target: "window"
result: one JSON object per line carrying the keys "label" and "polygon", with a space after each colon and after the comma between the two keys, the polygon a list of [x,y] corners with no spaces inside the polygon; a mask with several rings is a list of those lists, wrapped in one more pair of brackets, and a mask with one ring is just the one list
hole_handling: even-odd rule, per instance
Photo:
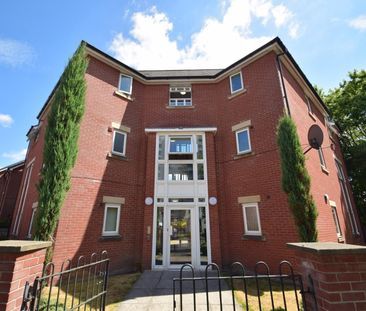
{"label": "window", "polygon": [[258,205],[257,203],[247,203],[242,205],[243,209],[244,225],[244,231],[246,235],[261,235],[261,230],[259,214]]}
{"label": "window", "polygon": [[27,238],[32,238],[32,237],[34,233],[35,225],[35,220],[37,209],[38,203],[34,203],[32,207],[32,212],[30,220],[28,229]]}
{"label": "window", "polygon": [[359,231],[355,216],[352,207],[352,205],[347,185],[345,176],[341,162],[337,160],[335,160],[337,171],[339,182],[341,188],[342,198],[345,205],[349,220],[351,225],[352,233],[355,235],[359,235]]}
{"label": "window", "polygon": [[243,89],[243,84],[241,72],[235,74],[231,76],[230,77],[230,82],[231,92],[232,94],[237,92]]}
{"label": "window", "polygon": [[192,106],[192,102],[191,87],[170,87],[170,97],[169,106],[177,107]]}
{"label": "window", "polygon": [[336,206],[331,204],[331,209],[334,222],[335,223],[336,231],[338,238],[340,238],[342,237],[342,233],[337,212]]}
{"label": "window", "polygon": [[169,176],[168,176],[170,181],[184,181],[193,180],[193,164],[169,164]]}
{"label": "window", "polygon": [[324,168],[326,168],[326,164],[322,148],[320,147],[318,150],[319,157],[321,166]]}
{"label": "window", "polygon": [[105,204],[104,218],[103,229],[103,236],[109,236],[118,235],[119,233],[120,208],[122,206],[119,204]]}
{"label": "window", "polygon": [[133,93],[132,92],[132,77],[121,74],[120,77],[119,86],[119,90],[124,93],[129,94]]}
{"label": "window", "polygon": [[191,138],[189,137],[172,137],[171,136],[170,141],[169,153],[192,153],[192,145]]}
{"label": "window", "polygon": [[312,103],[308,96],[304,96],[306,97],[306,102],[308,110],[309,113],[312,114],[313,114]]}
{"label": "window", "polygon": [[246,128],[236,131],[236,139],[237,149],[237,153],[240,154],[251,152],[251,146],[250,141],[249,128]]}
{"label": "window", "polygon": [[112,153],[122,156],[125,156],[126,142],[126,140],[127,136],[125,132],[114,130],[113,135],[113,144]]}

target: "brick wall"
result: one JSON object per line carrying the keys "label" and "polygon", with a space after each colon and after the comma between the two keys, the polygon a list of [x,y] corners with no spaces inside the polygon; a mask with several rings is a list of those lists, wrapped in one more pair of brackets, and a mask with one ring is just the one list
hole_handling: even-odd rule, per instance
{"label": "brick wall", "polygon": [[[315,294],[318,308],[319,311],[351,311],[366,310],[366,247],[352,245],[333,243],[297,243],[288,245],[296,250],[296,257],[297,269],[303,277],[306,286],[310,286],[308,276],[310,275],[313,281]],[[310,310],[315,310],[313,298],[307,294],[307,303]]]}
{"label": "brick wall", "polygon": [[0,311],[7,311],[20,310],[24,289],[25,282],[33,283],[36,276],[40,276],[42,272],[46,249],[52,243],[48,242],[18,241],[13,241],[9,240],[0,242]]}

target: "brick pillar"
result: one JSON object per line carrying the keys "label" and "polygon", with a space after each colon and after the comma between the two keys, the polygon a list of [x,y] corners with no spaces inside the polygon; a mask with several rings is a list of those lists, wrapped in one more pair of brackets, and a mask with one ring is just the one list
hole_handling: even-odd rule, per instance
{"label": "brick pillar", "polygon": [[8,240],[4,241],[0,241],[0,311],[5,311],[20,310],[24,288],[26,281],[32,283],[37,275],[41,275],[46,252],[46,249],[51,246],[51,242],[27,241],[21,241]]}
{"label": "brick pillar", "polygon": [[[300,274],[302,274],[305,285],[305,290],[309,285],[309,274],[313,280],[314,290],[319,311],[366,310],[366,247],[357,245],[333,243],[334,242],[317,242],[315,243],[288,243],[288,247],[295,249],[297,269]],[[313,305],[314,301],[310,295],[307,295],[308,310],[315,310]]]}

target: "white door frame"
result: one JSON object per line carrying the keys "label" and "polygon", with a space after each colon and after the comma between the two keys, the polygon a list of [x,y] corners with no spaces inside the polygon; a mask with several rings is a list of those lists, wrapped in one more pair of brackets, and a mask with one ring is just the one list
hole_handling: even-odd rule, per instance
{"label": "white door frame", "polygon": [[166,260],[165,262],[167,267],[171,269],[176,269],[181,267],[183,265],[172,264],[170,263],[171,259],[170,254],[170,241],[171,231],[170,233],[171,228],[170,224],[171,220],[171,210],[189,210],[190,212],[191,239],[191,257],[192,259],[190,263],[194,266],[197,259],[197,251],[196,246],[197,236],[196,219],[195,210],[194,206],[187,206],[181,205],[179,206],[166,206],[166,210],[164,234],[165,246],[164,252],[166,255]]}

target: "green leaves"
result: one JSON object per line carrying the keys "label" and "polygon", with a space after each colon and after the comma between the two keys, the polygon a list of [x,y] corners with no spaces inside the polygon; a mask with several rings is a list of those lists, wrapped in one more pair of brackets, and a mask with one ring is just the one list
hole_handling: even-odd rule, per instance
{"label": "green leaves", "polygon": [[339,125],[341,132],[340,140],[354,196],[363,226],[366,227],[366,70],[355,70],[349,73],[349,79],[344,81],[336,88],[331,90],[326,94],[322,93],[322,98],[325,103],[330,109],[335,122]]}
{"label": "green leaves", "polygon": [[77,158],[79,130],[81,119],[84,113],[86,84],[84,77],[87,66],[87,62],[85,56],[85,45],[81,44],[69,62],[59,81],[58,86],[51,103],[51,110],[48,116],[48,122],[45,137],[45,143],[43,152],[44,162],[44,166],[41,172],[41,179],[38,187],[39,197],[39,201],[36,226],[35,239],[40,240],[51,240],[57,224],[61,208],[66,194],[70,187],[70,172],[74,165]]}
{"label": "green leaves", "polygon": [[282,176],[282,189],[288,196],[288,201],[295,220],[301,241],[306,242],[312,242],[317,241],[317,233],[316,224],[317,212],[315,204],[310,192],[310,178],[305,166],[305,159],[296,130],[296,126],[289,116],[284,116],[279,121],[277,132],[277,141],[280,152]]}

